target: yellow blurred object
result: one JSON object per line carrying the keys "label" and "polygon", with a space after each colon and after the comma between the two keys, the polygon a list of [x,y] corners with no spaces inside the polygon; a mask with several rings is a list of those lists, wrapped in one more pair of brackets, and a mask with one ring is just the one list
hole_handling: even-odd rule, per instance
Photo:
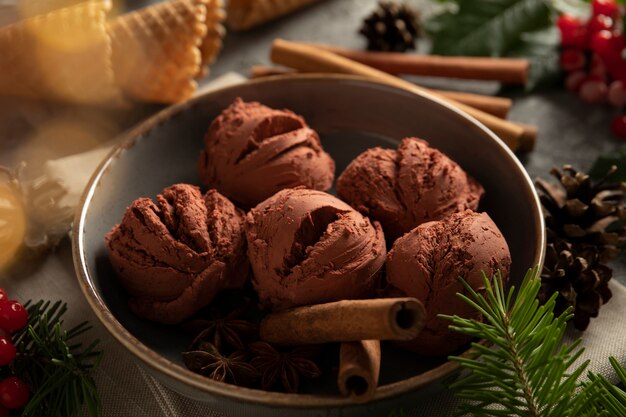
{"label": "yellow blurred object", "polygon": [[245,31],[269,21],[297,10],[301,8],[316,2],[320,0],[229,0],[227,8],[227,23],[229,28],[238,31]]}
{"label": "yellow blurred object", "polygon": [[[117,17],[108,24],[108,32],[112,40],[113,56],[113,65],[116,81],[126,95],[135,100],[168,103],[185,100],[193,94],[197,88],[195,78],[199,74],[204,63],[212,60],[221,46],[223,31],[221,27],[221,1],[213,0],[173,0],[168,2],[159,3],[149,7]],[[212,26],[207,30],[207,16]]]}
{"label": "yellow blurred object", "polygon": [[121,103],[122,97],[119,88],[115,85],[111,63],[111,43],[106,31],[106,16],[111,7],[111,2],[93,0],[24,19],[0,30],[0,95],[13,96],[84,104]]}
{"label": "yellow blurred object", "polygon": [[0,183],[0,271],[12,262],[20,249],[26,233],[26,217],[20,193],[17,187],[8,180],[3,179]]}
{"label": "yellow blurred object", "polygon": [[196,79],[207,74],[207,65],[212,63],[221,49],[225,30],[222,24],[225,14],[222,0],[168,0],[106,21],[112,9],[111,0],[20,0],[17,7],[24,20],[0,29],[0,96],[18,97],[83,104],[103,104],[114,107],[123,106],[127,98],[138,101],[172,103],[188,99],[197,89]]}

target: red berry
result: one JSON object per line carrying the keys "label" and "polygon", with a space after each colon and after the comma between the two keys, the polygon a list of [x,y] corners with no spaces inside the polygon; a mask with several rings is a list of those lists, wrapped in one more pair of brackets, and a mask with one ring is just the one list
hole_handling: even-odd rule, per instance
{"label": "red berry", "polygon": [[580,89],[581,84],[586,80],[587,76],[584,71],[575,71],[568,75],[565,81],[566,88],[571,91],[576,92]]}
{"label": "red berry", "polygon": [[601,56],[606,56],[610,53],[611,49],[610,45],[612,37],[611,31],[602,30],[592,36],[590,45],[592,51]]}
{"label": "red berry", "polygon": [[603,59],[598,55],[594,53],[591,58],[591,63],[589,71],[589,78],[595,80],[606,81],[607,72],[605,64]]}
{"label": "red berry", "polygon": [[561,44],[564,46],[568,46],[581,49],[585,49],[587,44],[587,28],[579,18],[564,14],[559,17],[557,21],[557,26],[559,27],[561,34]]}
{"label": "red berry", "polygon": [[12,362],[16,355],[16,349],[11,340],[5,337],[0,337],[0,366],[5,366]]}
{"label": "red berry", "polygon": [[619,115],[614,118],[611,124],[611,128],[614,134],[619,137],[624,138],[626,138],[626,115]]}
{"label": "red berry", "polygon": [[0,300],[8,300],[8,296],[5,290],[1,288],[0,289]]}
{"label": "red berry", "polygon": [[586,60],[585,55],[580,50],[572,48],[567,48],[561,53],[560,58],[560,67],[565,71],[569,72],[581,69],[585,66]]}
{"label": "red berry", "polygon": [[590,36],[602,30],[611,30],[613,26],[614,22],[612,18],[608,16],[600,14],[592,17],[587,24],[587,29]]}
{"label": "red berry", "polygon": [[616,80],[610,84],[607,97],[610,104],[616,107],[622,107],[626,105],[626,87],[623,81]]}
{"label": "red berry", "polygon": [[607,69],[612,78],[619,80],[626,81],[626,60],[620,57],[614,57],[610,59],[606,59],[605,61],[607,65]]}
{"label": "red berry", "polygon": [[615,0],[592,0],[592,11],[593,15],[604,15],[613,17],[618,16],[619,12],[619,7]]}
{"label": "red berry", "polygon": [[579,28],[583,27],[583,22],[578,18],[574,16],[566,14],[561,14],[557,20],[557,24],[558,28],[562,31],[568,31]]}
{"label": "red berry", "polygon": [[600,103],[605,101],[607,93],[608,88],[605,82],[589,78],[583,82],[580,87],[579,94],[582,100],[588,103]]}
{"label": "red berry", "polygon": [[20,378],[12,376],[5,379],[0,382],[0,404],[9,409],[15,409],[23,407],[28,402],[29,396],[29,391],[28,387]]}
{"label": "red berry", "polygon": [[21,304],[16,301],[0,301],[0,328],[12,332],[16,331],[24,327],[28,322],[28,314]]}
{"label": "red berry", "polygon": [[604,59],[615,56],[620,54],[624,47],[624,37],[621,35],[607,30],[603,30],[593,34],[591,41],[591,49]]}

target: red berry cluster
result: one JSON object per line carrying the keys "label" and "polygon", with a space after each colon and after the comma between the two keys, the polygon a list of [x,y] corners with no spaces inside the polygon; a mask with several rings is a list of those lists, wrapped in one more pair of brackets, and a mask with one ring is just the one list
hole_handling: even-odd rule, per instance
{"label": "red berry cluster", "polygon": [[[0,288],[0,366],[5,366],[10,364],[16,357],[16,349],[11,340],[11,333],[21,329],[27,325],[28,321],[28,313],[20,303],[9,299],[6,292]],[[14,376],[10,376],[0,381],[0,416],[8,416],[8,409],[15,409],[23,407],[28,402],[29,396],[29,389],[25,382],[19,378]]]}
{"label": "red berry cluster", "polygon": [[[561,34],[561,41],[562,51],[560,57],[560,66],[567,73],[566,82],[566,87],[570,90],[578,93],[582,100],[591,103],[600,103],[607,102],[616,107],[623,110],[626,104],[626,61],[625,40],[621,23],[622,17],[622,11],[615,0],[592,0],[592,17],[585,23],[579,18],[564,14],[559,17],[557,24]],[[615,134],[621,137],[626,137],[626,115],[620,114],[613,120],[612,129]]]}

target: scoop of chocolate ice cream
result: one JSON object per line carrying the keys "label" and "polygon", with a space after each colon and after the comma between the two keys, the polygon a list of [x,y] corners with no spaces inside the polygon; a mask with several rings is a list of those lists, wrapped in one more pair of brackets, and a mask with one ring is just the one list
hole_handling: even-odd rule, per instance
{"label": "scoop of chocolate ice cream", "polygon": [[392,241],[424,222],[441,219],[454,213],[467,209],[476,210],[480,199],[484,192],[483,188],[458,165],[444,154],[428,145],[426,141],[414,138],[407,138],[402,140],[397,150],[373,148],[366,151],[353,160],[339,177],[336,184],[338,196],[364,214],[381,223],[388,241]]}
{"label": "scoop of chocolate ice cream", "polygon": [[386,253],[384,237],[380,225],[369,220],[340,200],[325,192],[303,189],[284,189],[252,209],[247,215],[246,230],[248,252],[254,275],[253,284],[263,305],[277,310],[295,306],[372,296],[378,281],[379,272],[384,263]]}
{"label": "scoop of chocolate ice cream", "polygon": [[499,270],[506,281],[508,277],[511,261],[508,245],[498,228],[487,214],[465,210],[441,221],[435,221],[422,224],[403,236],[397,239],[388,255],[386,265],[388,283],[394,287],[390,291],[417,298],[423,303],[427,313],[424,328],[417,338],[401,345],[420,354],[432,356],[448,355],[470,340],[465,336],[448,331],[449,321],[437,317],[438,314],[457,315],[468,318],[480,319],[480,315],[457,296],[456,292],[465,293],[464,288],[460,282],[460,276],[476,291],[484,290],[482,272],[491,277]]}
{"label": "scoop of chocolate ice cream", "polygon": [[186,319],[211,302],[217,292],[226,288],[235,288],[243,286],[249,273],[244,232],[244,213],[238,209],[226,198],[213,189],[203,196],[197,187],[185,184],[177,184],[163,190],[154,203],[150,198],[139,198],[128,207],[120,224],[115,226],[106,236],[111,261],[121,283],[131,296],[129,305],[138,316],[161,323],[174,324]]}
{"label": "scoop of chocolate ice cream", "polygon": [[201,153],[199,161],[199,172],[204,184],[217,189],[232,200],[247,206],[253,206],[283,189],[302,185],[310,189],[327,190],[332,186],[335,166],[333,160],[322,148],[318,134],[306,124],[303,118],[287,110],[275,110],[256,102],[247,102],[237,99],[234,103],[221,113],[212,123],[205,138],[205,148]]}

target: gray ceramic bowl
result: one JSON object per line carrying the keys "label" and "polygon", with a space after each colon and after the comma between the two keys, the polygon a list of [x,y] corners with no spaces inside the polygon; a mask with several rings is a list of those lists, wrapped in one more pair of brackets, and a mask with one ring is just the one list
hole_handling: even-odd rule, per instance
{"label": "gray ceramic bowl", "polygon": [[103,237],[121,218],[126,207],[135,199],[142,196],[153,197],[165,187],[178,182],[199,184],[196,163],[204,134],[211,120],[237,97],[247,100],[257,100],[271,107],[288,108],[304,116],[310,125],[320,133],[324,147],[336,161],[338,174],[357,155],[371,146],[395,147],[399,140],[408,136],[422,137],[456,161],[485,187],[487,193],[480,209],[487,211],[505,235],[512,253],[512,280],[519,280],[530,266],[542,264],[545,243],[540,205],[531,181],[519,161],[496,136],[477,121],[432,97],[408,92],[377,83],[345,76],[305,76],[257,80],[206,94],[185,103],[168,108],[126,134],[124,142],[98,169],[86,190],[75,223],[73,238],[74,259],[80,285],[90,305],[111,334],[131,352],[163,383],[188,397],[213,404],[215,408],[233,415],[275,416],[384,415],[391,409],[403,404],[413,404],[440,388],[441,381],[457,369],[456,365],[445,360],[421,360],[402,352],[384,353],[381,383],[373,400],[367,405],[356,405],[337,395],[332,378],[308,388],[306,394],[281,394],[237,387],[208,380],[185,369],[179,356],[189,341],[188,336],[171,329],[140,320],[128,311],[124,292],[115,281]]}

